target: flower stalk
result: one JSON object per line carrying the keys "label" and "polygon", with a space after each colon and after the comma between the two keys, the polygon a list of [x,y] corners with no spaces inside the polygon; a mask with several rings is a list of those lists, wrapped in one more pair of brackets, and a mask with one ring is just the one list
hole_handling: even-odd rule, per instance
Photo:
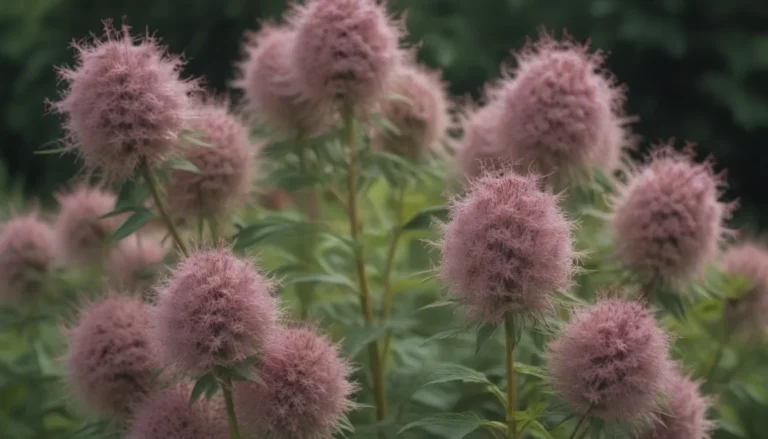
{"label": "flower stalk", "polygon": [[168,213],[166,206],[160,194],[159,185],[152,171],[146,161],[142,161],[140,167],[140,171],[148,187],[159,215],[165,224],[171,236],[179,250],[185,257],[189,257],[189,250],[174,224],[172,219]]}

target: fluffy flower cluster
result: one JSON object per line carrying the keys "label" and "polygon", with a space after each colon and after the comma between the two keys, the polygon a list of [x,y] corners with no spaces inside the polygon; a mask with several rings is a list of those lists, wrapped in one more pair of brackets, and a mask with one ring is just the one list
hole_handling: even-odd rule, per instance
{"label": "fluffy flower cluster", "polygon": [[550,295],[555,289],[569,286],[575,254],[572,249],[571,225],[557,206],[557,196],[541,191],[537,177],[509,173],[502,176],[487,175],[474,181],[467,197],[453,202],[450,221],[445,225],[441,251],[442,261],[439,272],[456,296],[467,305],[470,317],[499,324],[506,312],[527,312],[550,308]]}
{"label": "fluffy flower cluster", "polygon": [[109,238],[122,221],[123,216],[116,216],[100,219],[99,217],[113,210],[116,200],[113,194],[98,188],[81,185],[71,191],[61,193],[56,196],[60,209],[54,228],[57,252],[63,261],[79,263],[99,262],[106,255]]}
{"label": "fluffy flower cluster", "polygon": [[152,283],[153,267],[163,262],[166,252],[164,246],[154,239],[145,239],[145,236],[132,235],[121,241],[119,246],[112,251],[108,262],[107,269],[113,288],[123,291],[138,293],[144,293],[149,291]]}
{"label": "fluffy flower cluster", "polygon": [[398,68],[393,76],[389,89],[390,96],[385,96],[380,106],[380,113],[398,129],[397,133],[378,131],[374,132],[374,144],[383,150],[412,159],[423,158],[429,150],[437,147],[446,134],[449,119],[447,97],[439,74],[414,65],[403,65]]}
{"label": "fluffy flower cluster", "polygon": [[66,359],[69,382],[76,396],[94,412],[103,415],[123,415],[132,411],[154,387],[156,374],[155,355],[151,348],[148,315],[144,304],[137,299],[115,296],[109,296],[103,300],[82,309],[77,324],[68,330],[69,349]]}
{"label": "fluffy flower cluster", "polygon": [[223,405],[218,399],[207,400],[203,397],[190,406],[189,401],[192,388],[186,385],[178,385],[149,395],[137,411],[135,417],[131,420],[127,439],[225,439],[229,437],[229,431]]}
{"label": "fluffy flower cluster", "polygon": [[699,393],[699,384],[687,377],[677,374],[672,374],[667,380],[664,387],[664,391],[667,397],[667,402],[655,419],[652,429],[643,435],[641,439],[709,439],[714,425],[705,417],[711,401]]}
{"label": "fluffy flower cluster", "polygon": [[719,200],[722,179],[715,175],[709,162],[697,163],[692,160],[693,153],[690,148],[682,152],[675,151],[671,145],[660,145],[653,150],[650,162],[633,175],[618,197],[612,222],[618,254],[623,263],[645,281],[683,281],[698,274],[707,262],[715,256],[724,230],[722,224],[730,208]]}
{"label": "fluffy flower cluster", "polygon": [[278,312],[276,302],[271,293],[271,283],[254,269],[250,261],[240,260],[227,250],[206,250],[196,252],[179,264],[170,277],[159,289],[153,316],[153,330],[160,357],[164,364],[174,365],[179,373],[190,376],[199,376],[209,371],[216,365],[229,366],[261,351],[277,329]]}
{"label": "fluffy flower cluster", "polygon": [[731,247],[725,253],[720,267],[725,273],[744,277],[750,283],[752,288],[741,298],[727,301],[726,314],[729,324],[740,328],[762,333],[768,332],[768,281],[768,251],[763,247],[753,243],[742,243]]}
{"label": "fluffy flower cluster", "polygon": [[246,426],[261,436],[268,436],[277,439],[329,439],[339,427],[340,422],[352,405],[349,398],[355,388],[348,380],[351,368],[339,355],[338,349],[310,328],[286,328],[281,331],[267,351],[259,371],[260,383],[244,383],[236,389],[236,401]]}
{"label": "fluffy flower cluster", "polygon": [[318,103],[302,93],[292,66],[292,56],[294,48],[295,30],[286,26],[264,25],[258,33],[249,35],[244,48],[245,58],[238,66],[239,76],[234,85],[243,91],[246,103],[246,111],[284,137],[314,134],[327,125],[327,115],[321,111]]}
{"label": "fluffy flower cluster", "polygon": [[190,127],[202,135],[202,140],[214,147],[206,147],[191,145],[185,149],[184,155],[199,171],[194,171],[177,169],[171,173],[168,189],[169,208],[178,218],[201,215],[220,215],[248,200],[250,194],[254,164],[254,155],[248,136],[248,129],[230,113],[224,104],[200,104],[197,111],[200,117],[191,122]]}
{"label": "fluffy flower cluster", "polygon": [[180,80],[179,74],[182,64],[179,58],[168,55],[152,37],[145,37],[137,41],[130,34],[130,29],[126,26],[116,30],[108,20],[104,25],[105,40],[74,45],[79,59],[75,69],[61,68],[58,75],[68,86],[61,100],[53,104],[54,109],[65,116],[70,142],[78,148],[88,169],[101,168],[109,177],[120,178],[129,177],[144,160],[152,167],[158,164],[173,150],[176,135],[183,129],[188,112],[188,98],[195,84]]}
{"label": "fluffy flower cluster", "polygon": [[366,106],[376,101],[387,89],[388,82],[401,57],[398,48],[400,32],[389,19],[383,5],[375,0],[326,0],[309,2],[305,5],[296,5],[290,21],[297,33],[292,54],[292,64],[304,94],[317,101],[329,103],[340,101],[350,104]]}
{"label": "fluffy flower cluster", "polygon": [[54,235],[52,228],[46,223],[40,220],[36,215],[31,214],[24,216],[18,216],[5,223],[0,230],[0,301],[6,303],[12,303],[32,298],[38,293],[47,274],[53,265],[55,256]]}
{"label": "fluffy flower cluster", "polygon": [[457,162],[459,166],[459,171],[471,180],[477,177],[484,172],[501,170],[505,162],[499,158],[498,149],[494,133],[499,123],[501,116],[502,107],[498,101],[493,101],[482,107],[476,108],[466,113],[463,128],[464,134],[460,147],[457,152]]}
{"label": "fluffy flower cluster", "polygon": [[550,367],[554,386],[566,402],[578,413],[588,413],[610,421],[629,420],[652,413],[671,369],[671,363],[667,357],[668,337],[658,326],[650,311],[641,304],[614,299],[604,299],[592,307],[579,310],[564,327],[562,335],[549,345]]}

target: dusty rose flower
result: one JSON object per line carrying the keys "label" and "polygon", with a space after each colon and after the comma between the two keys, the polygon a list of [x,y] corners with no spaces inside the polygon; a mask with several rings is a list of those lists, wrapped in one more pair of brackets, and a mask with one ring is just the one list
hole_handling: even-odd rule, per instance
{"label": "dusty rose flower", "polygon": [[710,399],[702,396],[699,391],[699,384],[687,377],[675,373],[668,378],[664,387],[664,391],[667,397],[667,403],[658,413],[651,430],[643,434],[641,439],[710,439],[714,424],[705,417],[711,403]]}
{"label": "dusty rose flower", "polygon": [[399,66],[394,73],[388,90],[390,96],[383,96],[379,112],[398,129],[399,133],[378,130],[374,132],[374,145],[386,151],[412,159],[422,158],[431,150],[437,149],[444,138],[449,124],[448,103],[444,86],[438,73],[413,64]]}
{"label": "dusty rose flower", "polygon": [[152,390],[155,383],[155,355],[150,346],[148,314],[144,304],[138,299],[111,295],[106,298],[81,310],[77,324],[67,331],[69,349],[65,358],[70,385],[77,398],[96,414],[103,415],[126,415]]}
{"label": "dusty rose flower", "polygon": [[615,202],[615,211],[612,221],[619,259],[645,282],[663,280],[668,282],[683,281],[697,275],[716,254],[720,240],[724,232],[722,224],[729,212],[730,208],[718,200],[723,179],[715,175],[709,162],[697,163],[693,161],[691,149],[681,152],[675,151],[671,145],[659,145],[652,152],[650,162],[633,174]]}
{"label": "dusty rose flower", "polygon": [[292,63],[304,93],[311,98],[323,102],[341,101],[365,107],[378,99],[385,91],[390,77],[399,61],[400,55],[398,48],[400,32],[388,18],[384,5],[374,0],[326,0],[308,2],[305,6],[297,5],[293,11],[291,22],[296,31]]}
{"label": "dusty rose flower", "polygon": [[107,268],[111,284],[114,288],[124,291],[139,293],[144,293],[150,291],[156,266],[162,263],[166,254],[166,250],[160,242],[144,236],[132,235],[120,242],[119,246],[112,251],[109,258]]}
{"label": "dusty rose flower", "polygon": [[550,367],[554,387],[561,396],[577,413],[584,414],[589,410],[589,414],[611,421],[625,421],[648,415],[656,408],[656,403],[670,370],[668,356],[668,336],[659,327],[650,311],[640,303],[623,301],[618,299],[603,299],[594,306],[577,311],[563,329],[562,335],[549,345]]}
{"label": "dusty rose flower", "polygon": [[53,264],[55,255],[54,234],[51,226],[41,220],[34,214],[13,217],[0,227],[0,302],[9,303],[33,299],[40,291],[45,278]]}
{"label": "dusty rose flower", "polygon": [[236,405],[240,410],[244,425],[261,437],[266,435],[276,439],[330,439],[340,427],[340,423],[352,404],[349,398],[356,387],[348,381],[350,366],[341,358],[337,348],[310,328],[287,328],[282,330],[270,345],[259,369],[260,383],[243,382],[236,389]]}
{"label": "dusty rose flower", "polygon": [[303,94],[296,74],[292,66],[292,58],[294,49],[295,31],[289,27],[264,24],[258,33],[248,35],[244,47],[245,59],[237,65],[238,77],[234,85],[244,92],[246,111],[255,117],[258,121],[267,125],[283,137],[307,136],[317,133],[328,125],[329,117],[316,101]]}
{"label": "dusty rose flower", "polygon": [[497,134],[499,142],[503,147],[500,157],[514,164],[519,173],[534,170],[541,174],[564,180],[572,170],[581,171],[594,167],[611,173],[619,166],[622,149],[626,146],[628,137],[625,132],[626,119],[622,109],[625,98],[624,89],[616,85],[615,80],[604,68],[604,56],[600,53],[590,53],[588,46],[579,44],[568,38],[558,41],[543,32],[538,41],[528,45],[516,55],[517,67],[510,72],[510,78],[500,86],[499,95],[503,108]]}
{"label": "dusty rose flower", "polygon": [[179,79],[182,62],[178,57],[171,56],[150,35],[134,40],[127,25],[115,30],[110,21],[104,21],[104,39],[74,44],[78,59],[76,68],[59,68],[59,77],[67,86],[61,100],[52,104],[53,109],[65,116],[69,140],[82,156],[88,169],[101,168],[109,177],[122,178],[130,176],[143,160],[153,167],[159,164],[174,149],[176,135],[181,131],[188,113],[188,96],[194,87],[193,83]]}
{"label": "dusty rose flower", "polygon": [[229,439],[229,430],[223,404],[216,398],[209,400],[201,398],[192,405],[189,404],[192,387],[187,385],[180,385],[150,394],[138,409],[136,415],[130,422],[127,439]]}
{"label": "dusty rose flower", "polygon": [[178,265],[169,278],[159,289],[153,317],[154,325],[153,329],[161,360],[165,363],[174,366],[179,373],[195,377],[210,371],[215,365],[230,366],[249,357],[260,353],[276,329],[278,314],[276,302],[270,293],[272,287],[270,281],[257,272],[250,261],[237,259],[229,250],[213,250],[197,251]]}
{"label": "dusty rose flower", "polygon": [[504,163],[503,146],[497,141],[496,136],[497,127],[500,122],[502,107],[501,103],[497,101],[492,101],[484,106],[467,111],[464,117],[463,126],[464,135],[457,153],[457,160],[460,172],[470,179],[476,178],[485,171],[499,171]]}
{"label": "dusty rose flower", "polygon": [[109,239],[111,235],[123,221],[124,216],[115,216],[99,219],[99,217],[113,210],[116,200],[114,194],[98,188],[81,185],[68,192],[63,192],[55,195],[60,207],[59,215],[54,226],[57,252],[64,264],[81,264],[98,263],[105,257],[109,244]]}
{"label": "dusty rose flower", "polygon": [[169,208],[174,215],[180,218],[189,216],[208,215],[219,216],[225,214],[230,210],[243,204],[249,199],[255,162],[255,148],[250,144],[247,127],[233,115],[228,112],[226,105],[209,103],[198,106],[197,113],[201,116],[190,124],[190,128],[202,135],[202,140],[215,147],[208,147],[190,145],[184,151],[185,157],[198,168],[199,172],[173,169],[167,188]]}
{"label": "dusty rose flower", "polygon": [[763,246],[753,243],[746,242],[730,247],[725,253],[720,267],[726,274],[742,276],[751,284],[750,290],[741,298],[728,300],[725,311],[726,318],[729,324],[742,329],[764,333],[768,332],[768,251]]}
{"label": "dusty rose flower", "polygon": [[469,192],[464,198],[454,202],[451,209],[451,219],[444,227],[439,275],[449,285],[450,289],[468,308],[469,315],[473,318],[499,324],[506,312],[528,312],[550,308],[550,294],[556,289],[569,286],[575,254],[572,249],[570,224],[559,209],[556,196],[541,191],[536,177],[509,173],[502,176],[487,175],[474,180]]}

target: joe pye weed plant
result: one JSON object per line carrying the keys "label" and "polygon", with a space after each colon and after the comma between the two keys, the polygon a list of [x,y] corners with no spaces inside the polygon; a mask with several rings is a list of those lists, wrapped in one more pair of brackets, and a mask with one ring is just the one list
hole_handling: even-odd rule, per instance
{"label": "joe pye weed plant", "polygon": [[[726,223],[736,204],[722,197],[725,181],[710,159],[698,160],[694,144],[658,141],[644,159],[632,161],[627,153],[639,140],[625,111],[626,89],[606,70],[604,54],[572,38],[544,32],[512,56],[478,102],[449,98],[440,73],[416,62],[416,48],[404,46],[405,25],[375,0],[315,0],[292,5],[279,22],[261,23],[258,31],[244,36],[241,59],[233,60],[232,97],[206,92],[203,79],[182,77],[183,58],[169,53],[157,38],[105,20],[103,35],[73,44],[75,65],[58,68],[62,94],[47,104],[67,129],[62,148],[40,153],[76,153],[84,171],[57,194],[58,207],[13,206],[0,230],[0,296],[3,304],[0,388],[4,433],[15,438],[269,438],[273,439],[386,438],[665,438],[756,437],[742,415],[767,403],[763,372],[768,252],[758,239],[741,236]],[[257,203],[276,193],[287,200],[276,205]]]}

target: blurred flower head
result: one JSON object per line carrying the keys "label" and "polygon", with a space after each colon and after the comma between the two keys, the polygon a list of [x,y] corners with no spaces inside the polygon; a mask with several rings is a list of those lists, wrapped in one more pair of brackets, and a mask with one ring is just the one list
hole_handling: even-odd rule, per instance
{"label": "blurred flower head", "polygon": [[579,414],[587,413],[611,421],[632,421],[638,417],[650,415],[655,408],[667,377],[671,370],[668,358],[668,338],[665,332],[659,327],[650,311],[638,302],[629,302],[616,299],[602,299],[594,306],[577,311],[563,329],[562,335],[549,345],[550,367],[554,387],[564,400]]}
{"label": "blurred flower head", "polygon": [[328,125],[329,118],[318,102],[302,93],[292,62],[296,31],[289,27],[264,24],[258,33],[248,35],[244,48],[245,59],[237,65],[238,77],[234,85],[244,92],[246,111],[260,122],[267,125],[282,137],[308,136],[318,132]]}
{"label": "blurred flower head", "polygon": [[157,240],[134,234],[122,240],[118,246],[112,250],[108,262],[107,269],[112,287],[118,290],[142,294],[150,291],[153,279],[153,268],[163,262],[167,249]]}
{"label": "blurred flower head", "polygon": [[257,272],[251,261],[238,259],[228,249],[198,250],[179,263],[165,283],[159,287],[153,317],[153,329],[161,360],[166,364],[173,366],[180,374],[197,377],[211,370],[215,365],[230,366],[261,352],[277,328],[278,312],[276,301],[270,293],[273,286],[269,280]]}
{"label": "blurred flower head", "polygon": [[311,328],[283,328],[270,344],[259,370],[260,383],[245,382],[236,388],[236,405],[242,413],[240,418],[248,428],[262,436],[267,436],[277,439],[329,439],[341,426],[342,420],[352,404],[349,398],[356,387],[348,381],[351,367],[340,356],[337,348]]}
{"label": "blurred flower head", "polygon": [[309,2],[305,5],[297,5],[292,12],[291,23],[296,30],[296,38],[292,55],[292,64],[303,92],[312,99],[327,103],[342,101],[350,105],[366,107],[374,103],[386,91],[388,82],[400,59],[399,45],[400,29],[390,21],[384,4],[374,0],[326,0]]}
{"label": "blurred flower head", "polygon": [[120,224],[125,216],[121,215],[100,219],[101,216],[113,210],[116,200],[113,194],[101,189],[84,185],[79,185],[72,190],[60,193],[56,195],[60,210],[54,226],[57,254],[65,265],[99,263],[106,256],[110,237]]}
{"label": "blurred flower head", "polygon": [[720,188],[724,183],[721,177],[715,175],[710,162],[694,163],[692,146],[682,152],[674,150],[671,144],[657,145],[651,154],[649,162],[631,175],[625,187],[620,189],[612,220],[618,255],[621,261],[645,282],[664,281],[668,282],[683,281],[699,274],[705,265],[715,257],[721,239],[724,233],[723,222],[730,212],[730,207],[719,201]]}
{"label": "blurred flower head", "polygon": [[67,330],[69,349],[65,358],[70,386],[78,400],[84,403],[91,411],[100,415],[127,415],[154,388],[156,371],[155,355],[151,348],[149,336],[149,320],[145,305],[138,299],[109,295],[105,299],[81,308],[77,324]]}
{"label": "blurred flower head", "polygon": [[442,260],[439,270],[440,277],[449,285],[451,291],[468,307],[469,316],[498,325],[506,312],[529,312],[551,308],[550,296],[555,289],[569,287],[575,258],[571,238],[571,225],[558,207],[557,196],[541,191],[537,177],[508,173],[502,176],[486,175],[473,181],[470,190],[463,199],[456,200],[451,207],[451,219],[444,227],[441,252]]}
{"label": "blurred flower head", "polygon": [[457,153],[457,158],[459,170],[466,178],[473,179],[485,172],[499,172],[506,160],[501,159],[503,149],[497,140],[496,133],[501,116],[502,106],[499,101],[491,101],[484,106],[465,109],[463,116],[463,127],[464,135]]}
{"label": "blurred flower head", "polygon": [[196,132],[200,133],[204,142],[209,143],[212,147],[189,145],[184,148],[184,157],[195,166],[197,170],[188,170],[176,169],[172,171],[167,187],[169,208],[174,215],[180,218],[191,216],[219,216],[248,201],[251,191],[252,179],[255,167],[255,148],[250,144],[247,127],[229,112],[225,103],[206,103],[198,105],[196,113],[200,116],[191,122],[190,127]]}
{"label": "blurred flower head", "polygon": [[768,250],[762,246],[755,243],[745,242],[730,247],[722,257],[721,268],[724,273],[734,276],[741,276],[749,283],[751,288],[742,297],[729,299],[726,303],[725,314],[727,322],[732,326],[741,329],[760,334],[768,333]]}
{"label": "blurred flower head", "polygon": [[643,434],[641,439],[710,439],[714,424],[705,417],[712,400],[701,395],[699,389],[699,384],[688,377],[673,372],[665,381],[664,391],[668,401],[658,413],[651,430]]}
{"label": "blurred flower head", "polygon": [[50,225],[40,220],[36,214],[13,217],[0,227],[0,303],[12,303],[28,300],[36,296],[40,291],[46,276],[54,263],[55,253],[54,233]]}

